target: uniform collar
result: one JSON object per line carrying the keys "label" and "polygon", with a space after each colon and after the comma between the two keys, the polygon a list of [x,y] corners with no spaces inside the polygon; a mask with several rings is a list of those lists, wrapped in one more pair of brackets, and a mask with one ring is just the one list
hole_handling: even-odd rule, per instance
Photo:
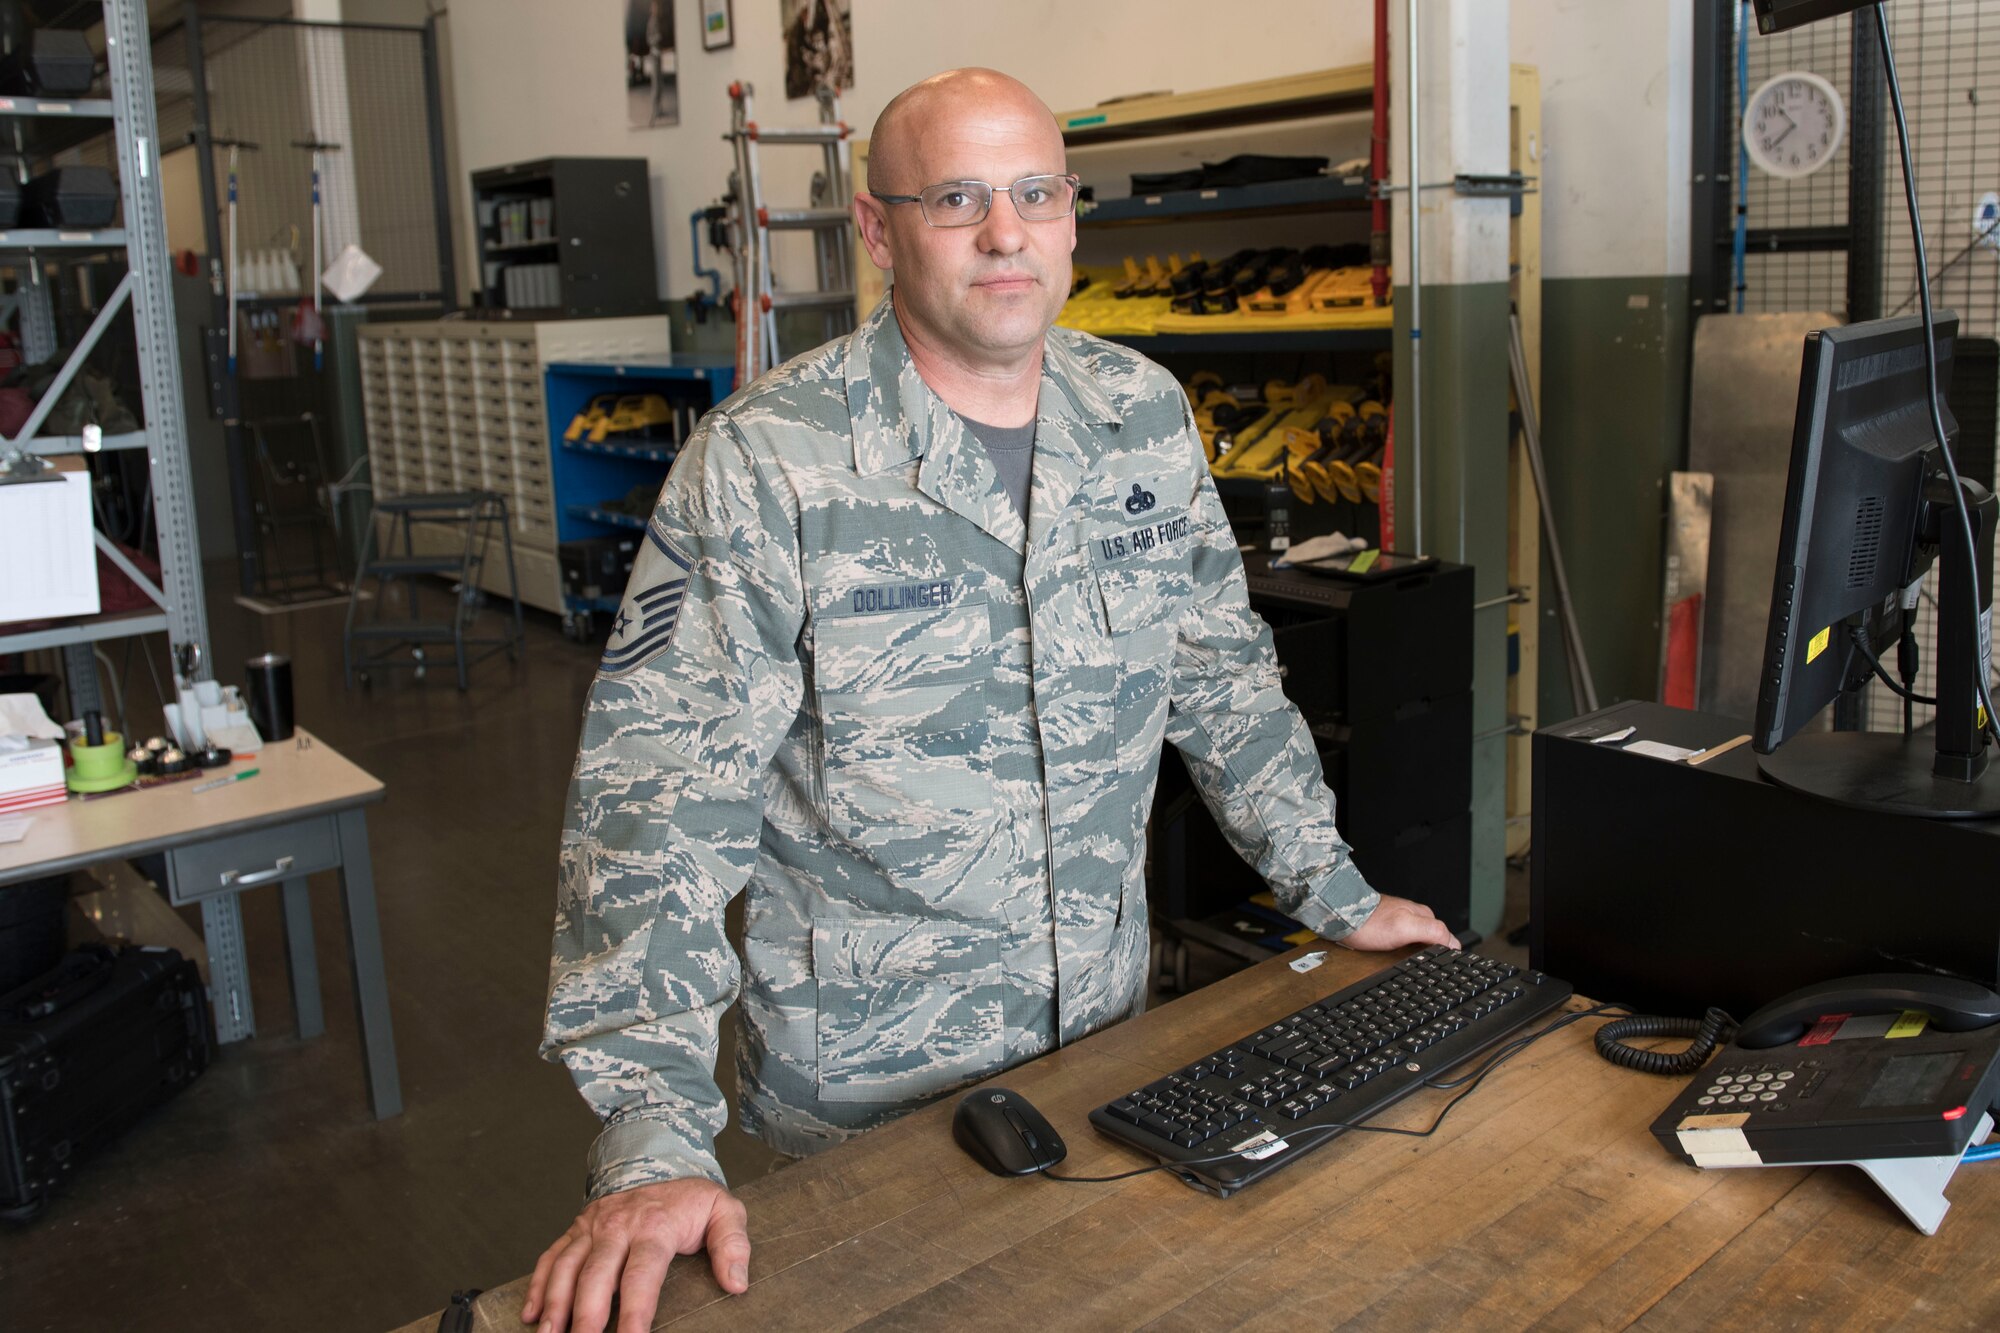
{"label": "uniform collar", "polygon": [[[932,422],[951,414],[918,374],[897,321],[890,296],[886,295],[850,339],[845,370],[846,395],[851,417],[855,471],[862,476],[872,474],[926,455],[933,441]],[[1081,428],[1065,433],[1088,440],[1090,426],[1120,426],[1123,419],[1100,383],[1059,331],[1052,331],[1045,340],[1042,381],[1038,401],[1038,418]]]}

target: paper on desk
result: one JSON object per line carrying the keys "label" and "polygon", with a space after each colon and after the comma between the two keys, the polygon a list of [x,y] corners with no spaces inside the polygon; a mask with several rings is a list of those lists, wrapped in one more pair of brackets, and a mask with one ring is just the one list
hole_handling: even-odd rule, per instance
{"label": "paper on desk", "polygon": [[30,830],[34,821],[32,815],[8,818],[0,818],[0,844],[12,843],[22,841]]}
{"label": "paper on desk", "polygon": [[90,476],[89,472],[60,472],[61,481],[39,481],[0,485],[0,623],[98,613],[100,607],[91,513]]}
{"label": "paper on desk", "polygon": [[63,729],[49,718],[43,709],[38,696],[32,693],[0,694],[0,735],[21,735],[50,740],[63,740],[65,735]]}
{"label": "paper on desk", "polygon": [[1288,965],[1294,971],[1302,974],[1315,969],[1324,962],[1327,954],[1323,951],[1313,951],[1291,961]]}
{"label": "paper on desk", "polygon": [[1642,754],[1652,757],[1678,762],[1701,752],[1697,749],[1679,747],[1656,741],[1642,740],[1632,742],[1622,747],[1626,752]]}

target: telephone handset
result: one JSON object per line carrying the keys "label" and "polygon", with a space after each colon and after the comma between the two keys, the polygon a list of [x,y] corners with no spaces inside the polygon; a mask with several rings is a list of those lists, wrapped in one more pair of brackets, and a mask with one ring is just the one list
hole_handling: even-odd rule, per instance
{"label": "telephone handset", "polygon": [[1912,1012],[1927,1014],[1933,1028],[1945,1032],[1966,1032],[2000,1022],[2000,995],[1977,983],[1959,978],[1903,974],[1868,974],[1810,985],[1762,1007],[1745,1020],[1732,1039],[1735,1047],[1756,1051],[1797,1042],[1824,1016],[1837,1013],[1849,1016]]}

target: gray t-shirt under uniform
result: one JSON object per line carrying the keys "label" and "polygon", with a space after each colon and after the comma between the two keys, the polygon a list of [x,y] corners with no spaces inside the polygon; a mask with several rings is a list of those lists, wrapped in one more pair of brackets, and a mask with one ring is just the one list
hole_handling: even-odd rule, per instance
{"label": "gray t-shirt under uniform", "polygon": [[1034,421],[1018,427],[998,427],[975,421],[960,414],[960,418],[971,433],[986,448],[1009,495],[1024,521],[1028,518],[1028,503],[1036,425]]}

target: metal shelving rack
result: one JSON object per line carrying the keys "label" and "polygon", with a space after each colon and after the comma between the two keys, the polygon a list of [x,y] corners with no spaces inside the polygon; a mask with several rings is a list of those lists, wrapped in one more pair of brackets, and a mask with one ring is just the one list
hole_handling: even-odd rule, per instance
{"label": "metal shelving rack", "polygon": [[[40,426],[121,310],[130,305],[144,402],[142,430],[103,437],[97,450],[146,449],[162,577],[155,585],[101,532],[95,533],[96,548],[138,584],[156,606],[152,611],[75,618],[21,633],[0,632],[0,654],[62,648],[72,708],[79,712],[102,705],[93,647],[100,641],[164,631],[177,674],[191,680],[208,678],[208,636],[193,508],[180,364],[175,343],[147,11],[143,0],[101,0],[109,96],[101,99],[0,98],[0,156],[12,157],[25,176],[28,164],[109,132],[115,145],[124,227],[89,231],[16,230],[0,232],[0,257],[20,275],[17,290],[0,297],[0,315],[19,311],[23,352],[31,363],[52,358],[59,350],[45,257],[50,252],[125,252],[127,270],[16,438],[0,442],[0,449],[60,456],[88,451],[79,436],[40,436]],[[218,1039],[227,1042],[251,1033],[240,913],[233,894],[202,902]]]}

